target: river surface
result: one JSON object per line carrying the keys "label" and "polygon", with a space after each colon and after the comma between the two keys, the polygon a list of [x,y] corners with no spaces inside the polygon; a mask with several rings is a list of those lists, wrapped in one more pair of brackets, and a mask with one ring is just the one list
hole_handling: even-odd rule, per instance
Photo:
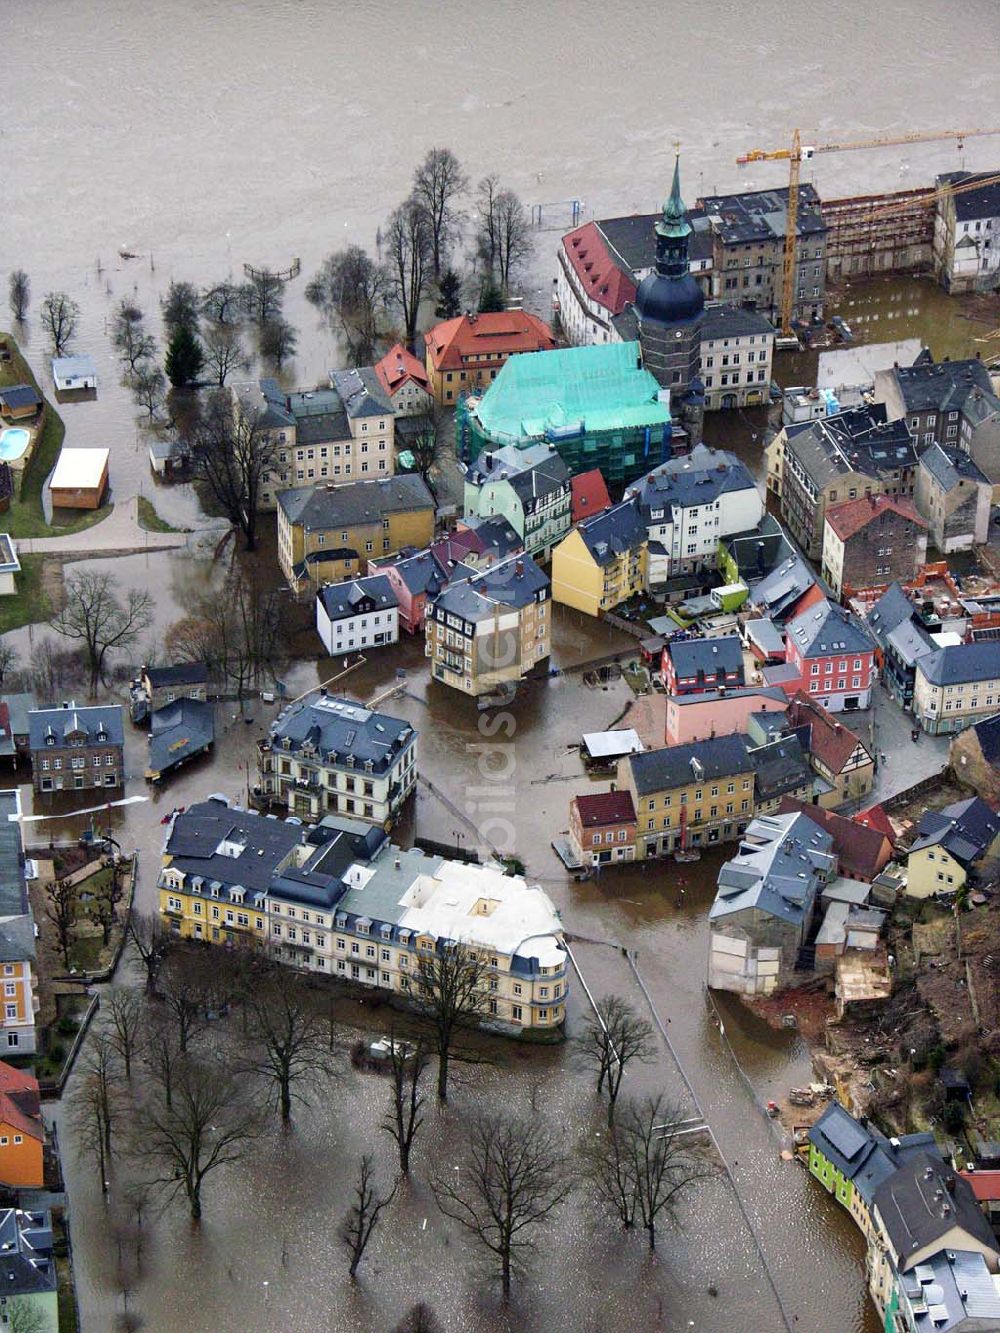
{"label": "river surface", "polygon": [[[959,21],[936,0],[894,0],[873,11],[843,2],[794,10],[777,0],[746,8],[719,0],[639,0],[621,14],[594,0],[494,4],[198,0],[21,0],[1,6],[4,266],[29,270],[34,302],[23,341],[43,382],[50,382],[36,310],[46,290],[66,289],[83,311],[75,349],[95,357],[101,382],[96,401],[65,405],[69,444],[111,446],[114,498],[153,492],[145,444],[107,339],[106,320],[119,297],[135,296],[158,328],[157,300],[172,277],[202,284],[241,273],[244,262],[280,268],[299,256],[304,276],[287,287],[286,312],[300,333],[291,380],[318,383],[339,352],[303,298],[305,281],[329,251],[351,242],[374,248],[378,226],[407,189],[414,165],[433,144],[453,147],[473,179],[493,171],[546,217],[523,283],[527,303],[545,312],[569,200],[580,199],[584,217],[653,209],[664,195],[676,139],[682,142],[685,195],[782,183],[780,162],[738,171],[737,153],[784,145],[797,124],[817,143],[998,122],[1000,11],[993,0],[967,0]],[[357,1080],[303,1117],[291,1143],[271,1141],[249,1168],[220,1175],[207,1193],[207,1225],[193,1237],[177,1213],[156,1224],[155,1256],[131,1297],[150,1330],[388,1330],[408,1300],[426,1294],[450,1331],[513,1328],[771,1330],[781,1326],[754,1244],[725,1183],[703,1191],[654,1266],[575,1207],[563,1213],[513,1315],[502,1316],[419,1184],[381,1238],[360,1290],[349,1289],[333,1232],[344,1206],[345,1160],[377,1118],[372,1087]],[[646,983],[730,1163],[786,1307],[803,1330],[870,1333],[878,1326],[865,1296],[862,1243],[845,1213],[795,1166],[780,1163],[777,1143],[722,1049],[703,1002],[706,920],[717,865],[655,867],[573,885],[548,848],[574,791],[587,789],[572,747],[582,732],[614,721],[629,700],[623,684],[595,694],[574,677],[554,679],[517,702],[516,778],[477,796],[476,714],[427,682],[418,645],[409,645],[350,683],[362,699],[390,682],[398,660],[410,662],[409,697],[392,704],[421,730],[421,771],[476,824],[501,803],[531,877],[543,880],[575,934],[635,947]],[[984,140],[816,156],[807,174],[826,196],[926,183],[941,169],[996,167],[1000,143]],[[143,850],[140,903],[152,907],[163,812],[216,790],[240,794],[257,732],[221,712],[218,754],[145,804],[113,813],[120,835]],[[91,1170],[63,1135],[85,1333],[110,1328],[122,1302],[107,1222]],[[539,1095],[547,1112],[574,1124],[586,1093],[565,1052],[518,1055],[467,1080],[458,1104]],[[807,1077],[807,1052],[793,1034],[767,1032],[731,1008],[726,1030],[762,1098]],[[138,557],[115,566],[127,581],[156,581],[158,635],[209,575],[174,557]],[[866,339],[904,336],[920,293],[890,285],[870,310],[844,309]],[[604,628],[568,615],[559,620],[556,660],[582,661],[619,647]],[[580,963],[598,991],[635,989],[614,949],[583,944]],[[423,788],[407,830],[448,841],[467,826]],[[711,437],[758,460],[764,421],[712,422]],[[157,490],[160,512],[187,522],[197,504],[188,489]],[[642,1078],[687,1095],[667,1059]],[[35,827],[40,838],[80,831],[79,817]],[[317,665],[304,661],[289,677],[294,689],[314,683]],[[130,771],[141,775],[143,737],[130,734]],[[929,295],[922,330],[947,316]]]}

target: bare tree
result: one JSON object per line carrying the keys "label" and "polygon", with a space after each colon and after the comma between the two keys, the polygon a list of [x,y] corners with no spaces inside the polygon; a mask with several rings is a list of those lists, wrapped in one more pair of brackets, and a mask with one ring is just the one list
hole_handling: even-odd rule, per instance
{"label": "bare tree", "polygon": [[509,291],[512,280],[531,252],[531,235],[529,219],[519,198],[513,191],[501,187],[496,175],[488,175],[479,182],[476,203],[478,218],[477,251],[488,280],[495,280],[505,296]]}
{"label": "bare tree", "polygon": [[194,285],[185,281],[171,281],[166,294],[161,300],[161,311],[163,323],[169,339],[182,329],[196,336],[199,328],[200,302],[198,291]]}
{"label": "bare tree", "polygon": [[105,1190],[111,1163],[115,1130],[125,1113],[120,1084],[121,1072],[117,1054],[107,1032],[99,1032],[92,1040],[80,1064],[79,1079],[71,1104],[71,1114],[82,1145],[94,1154]]}
{"label": "bare tree", "polygon": [[435,278],[440,275],[448,247],[457,227],[456,201],[468,188],[468,179],[454,153],[447,148],[433,148],[428,153],[424,161],[415,171],[413,185],[413,197],[422,207],[426,215],[430,233],[432,270]]}
{"label": "bare tree", "polygon": [[268,269],[255,270],[249,282],[243,286],[242,292],[244,308],[251,321],[261,328],[281,316],[284,293],[283,281]]}
{"label": "bare tree", "polygon": [[410,1159],[413,1142],[422,1123],[425,1100],[421,1091],[421,1080],[427,1065],[427,1055],[421,1043],[414,1049],[391,1035],[390,1040],[390,1104],[380,1127],[396,1141],[399,1154],[400,1171],[403,1176],[409,1175]]}
{"label": "bare tree", "polygon": [[411,1307],[396,1326],[394,1333],[443,1333],[442,1325],[430,1306],[421,1301]]}
{"label": "bare tree", "polygon": [[495,277],[498,265],[499,241],[499,232],[497,216],[497,199],[501,191],[498,177],[494,174],[489,174],[478,182],[476,198],[477,228],[476,244],[478,255],[488,278]]}
{"label": "bare tree", "polygon": [[81,307],[64,292],[48,292],[44,298],[41,308],[41,324],[48,334],[54,357],[62,356],[75,336],[78,326]]}
{"label": "bare tree", "polygon": [[616,995],[607,995],[598,1003],[597,1014],[585,1019],[577,1042],[583,1057],[597,1075],[597,1091],[600,1096],[606,1089],[608,1100],[608,1125],[613,1124],[616,1104],[627,1065],[634,1060],[644,1063],[653,1060],[656,1051],[651,1024],[637,1013],[631,1003]]}
{"label": "bare tree", "polygon": [[131,385],[134,400],[138,406],[144,409],[150,422],[154,420],[165,402],[167,383],[166,377],[160,367],[149,363],[144,364],[140,363],[133,373],[131,379]]}
{"label": "bare tree", "polygon": [[70,951],[72,947],[79,899],[77,886],[68,878],[53,880],[47,890],[45,909],[45,915],[55,929],[60,953],[65,967],[70,968]]}
{"label": "bare tree", "polygon": [[15,1296],[7,1299],[5,1305],[6,1333],[47,1333],[51,1327],[48,1317],[42,1307],[33,1303],[27,1296]]}
{"label": "bare tree", "polygon": [[181,1052],[176,1028],[167,1014],[151,1008],[147,1013],[148,1028],[144,1035],[142,1049],[143,1059],[169,1110],[172,1106],[174,1084],[186,1061],[186,1057]]}
{"label": "bare tree", "polygon": [[408,447],[413,455],[418,473],[436,498],[435,490],[431,480],[430,474],[441,458],[444,447],[444,434],[447,429],[445,415],[435,402],[429,412],[425,414],[423,424],[419,430],[408,442]]}
{"label": "bare tree", "polygon": [[431,1026],[434,1049],[438,1059],[437,1095],[440,1101],[446,1101],[450,1058],[456,1038],[464,1031],[478,1024],[488,1009],[488,963],[485,956],[461,944],[419,956],[415,981],[415,996]]}
{"label": "bare tree", "polygon": [[306,297],[322,314],[331,330],[346,342],[352,359],[360,363],[372,358],[379,336],[379,321],[384,312],[389,293],[389,278],[386,269],[377,263],[360,246],[350,246],[329,256],[306,288]]}
{"label": "bare tree", "polygon": [[259,338],[259,349],[261,357],[272,364],[279,370],[293,357],[297,349],[298,337],[295,328],[281,315],[273,318],[261,327]]}
{"label": "bare tree", "polygon": [[69,639],[79,641],[84,648],[89,672],[90,696],[96,697],[98,685],[103,678],[105,663],[108,655],[133,646],[141,632],[152,623],[153,598],[147,589],[130,588],[123,601],[117,594],[118,581],[111,573],[84,571],[67,576],[65,583],[65,604],[50,622],[55,631]]}
{"label": "bare tree", "polygon": [[245,302],[243,290],[240,286],[230,281],[222,281],[206,289],[201,298],[201,312],[210,324],[242,326],[245,318]]}
{"label": "bare tree", "polygon": [[109,1039],[114,1049],[122,1060],[126,1080],[131,1080],[133,1060],[141,1048],[145,1024],[145,1006],[141,993],[127,986],[114,986],[110,992],[107,1007],[109,1018]]}
{"label": "bare tree", "polygon": [[626,1101],[609,1133],[589,1147],[586,1154],[588,1173],[599,1197],[611,1207],[626,1230],[638,1224],[646,1231],[650,1250],[655,1248],[657,1227],[663,1220],[674,1219],[681,1196],[697,1183],[715,1175],[717,1170],[707,1153],[704,1140],[693,1144],[681,1110],[660,1095],[637,1102]]}
{"label": "bare tree", "polygon": [[358,1177],[355,1185],[354,1200],[350,1209],[341,1222],[339,1235],[350,1256],[349,1275],[354,1279],[371,1237],[379,1222],[381,1213],[392,1201],[396,1193],[397,1185],[387,1194],[378,1194],[373,1183],[372,1154],[365,1154],[361,1157]]}
{"label": "bare tree", "polygon": [[407,345],[412,350],[416,336],[420,305],[430,286],[431,237],[427,217],[421,205],[412,197],[394,210],[387,223],[384,240],[392,295],[403,317]]}
{"label": "bare tree", "polygon": [[241,325],[231,322],[209,323],[204,333],[203,344],[205,357],[204,364],[214,384],[224,387],[230,375],[247,369],[251,362],[243,343]]}
{"label": "bare tree", "polygon": [[19,324],[23,323],[26,316],[30,300],[30,281],[29,276],[25,270],[18,268],[10,273],[8,282],[9,304],[13,318]]}
{"label": "bare tree", "polygon": [[117,910],[123,896],[123,881],[124,867],[121,862],[112,860],[108,868],[110,872],[106,879],[93,890],[93,901],[92,914],[102,929],[102,947],[106,948],[110,941],[111,933],[117,918]]}
{"label": "bare tree", "polygon": [[167,644],[175,660],[206,662],[210,670],[231,685],[241,701],[248,687],[260,685],[281,659],[280,616],[279,594],[276,589],[266,587],[242,566],[233,566],[220,594],[214,593],[196,598],[189,616],[176,623],[167,633]]}
{"label": "bare tree", "polygon": [[174,943],[169,930],[158,912],[143,913],[133,909],[128,916],[127,937],[145,972],[145,987],[148,995],[155,994],[161,969]]}
{"label": "bare tree", "polygon": [[152,358],[155,351],[155,340],[145,329],[143,311],[126,296],[117,304],[111,322],[110,335],[112,344],[127,368],[128,377],[134,376],[141,363]]}
{"label": "bare tree", "polygon": [[186,1061],[176,1069],[169,1106],[164,1097],[156,1096],[141,1107],[136,1117],[132,1149],[134,1156],[153,1170],[149,1183],[165,1190],[168,1199],[181,1195],[186,1199],[193,1222],[202,1217],[202,1193],[205,1181],[215,1171],[244,1160],[260,1131],[259,1119],[246,1098],[245,1084],[219,1065]]}
{"label": "bare tree", "polygon": [[283,1122],[291,1121],[293,1100],[307,1105],[309,1088],[334,1076],[336,1064],[328,1048],[325,1023],[302,985],[292,978],[284,977],[258,990],[251,1003],[251,1034],[262,1046],[260,1055],[250,1060],[247,1068],[265,1081]]}
{"label": "bare tree", "polygon": [[17,650],[11,643],[0,641],[0,687],[3,687],[7,674],[12,671],[18,659]]}
{"label": "bare tree", "polygon": [[219,389],[212,397],[194,433],[193,456],[196,472],[228,519],[243,533],[246,550],[256,549],[259,512],[265,479],[272,470],[276,470],[279,449],[277,434],[264,426],[261,411],[243,404],[235,408],[229,394]]}
{"label": "bare tree", "polygon": [[534,1233],[572,1191],[573,1177],[554,1133],[537,1117],[524,1120],[481,1115],[470,1127],[467,1146],[456,1172],[442,1167],[431,1183],[440,1210],[467,1230],[475,1242],[494,1255],[499,1266],[504,1300],[509,1299],[513,1274],[521,1269],[535,1246]]}
{"label": "bare tree", "polygon": [[158,992],[163,1014],[168,1024],[172,1024],[176,1033],[180,1055],[188,1055],[190,1046],[207,1030],[216,997],[212,983],[190,967],[190,960],[182,954],[167,971],[161,975]]}

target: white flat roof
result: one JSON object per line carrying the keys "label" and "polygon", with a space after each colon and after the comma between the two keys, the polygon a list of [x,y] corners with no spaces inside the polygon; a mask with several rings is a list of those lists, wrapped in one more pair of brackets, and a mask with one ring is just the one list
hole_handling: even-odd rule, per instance
{"label": "white flat roof", "polygon": [[642,752],[644,747],[635,729],[621,729],[609,731],[583,734],[583,741],[586,749],[593,758],[620,756]]}
{"label": "white flat roof", "polygon": [[99,485],[110,454],[109,448],[80,448],[68,449],[64,448],[61,452],[50,481],[50,489],[66,489],[93,488]]}
{"label": "white flat roof", "polygon": [[901,366],[911,366],[923,347],[919,338],[911,338],[893,342],[858,345],[821,352],[818,359],[816,387],[835,390],[873,385],[876,371],[891,369],[897,363]]}

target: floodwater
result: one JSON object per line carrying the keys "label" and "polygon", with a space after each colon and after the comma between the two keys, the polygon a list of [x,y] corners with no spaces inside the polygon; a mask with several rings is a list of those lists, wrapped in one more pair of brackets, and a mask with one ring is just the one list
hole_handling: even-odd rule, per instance
{"label": "floodwater", "polygon": [[[937,0],[889,0],[873,14],[843,1],[797,12],[790,42],[787,4],[765,0],[749,15],[727,0],[640,0],[622,17],[595,0],[421,5],[307,0],[153,0],[138,9],[119,0],[20,0],[0,12],[4,57],[4,251],[7,265],[27,268],[34,292],[25,346],[44,383],[49,377],[36,310],[45,291],[64,289],[82,306],[77,350],[95,357],[101,382],[96,400],[64,405],[70,445],[110,445],[114,498],[147,493],[165,516],[187,524],[197,511],[189,488],[153,489],[144,440],[106,337],[106,322],[116,300],[133,295],[152,317],[170,278],[203,283],[241,274],[244,262],[281,267],[300,256],[304,275],[287,288],[286,313],[300,331],[300,350],[289,376],[302,385],[320,380],[338,352],[304,300],[305,281],[328,252],[351,242],[374,248],[378,225],[407,189],[413,166],[434,143],[452,146],[474,179],[492,170],[545,215],[524,285],[528,304],[546,310],[569,199],[581,200],[583,217],[652,209],[664,195],[676,138],[682,142],[685,194],[782,183],[781,163],[736,169],[737,153],[786,143],[795,124],[819,143],[997,121],[1000,14],[992,0],[968,0],[961,25],[945,22]],[[177,1213],[156,1224],[155,1256],[131,1299],[151,1330],[389,1329],[408,1300],[426,1295],[451,1331],[514,1328],[769,1330],[781,1325],[749,1233],[724,1182],[701,1192],[654,1266],[575,1206],[564,1211],[513,1315],[503,1319],[419,1181],[378,1243],[359,1290],[349,1290],[333,1231],[344,1206],[345,1159],[374,1133],[376,1090],[357,1079],[304,1117],[291,1140],[264,1144],[250,1169],[232,1170],[209,1187],[206,1225],[194,1236]],[[421,788],[408,831],[457,842],[509,820],[530,876],[544,881],[574,934],[637,948],[641,972],[733,1170],[785,1304],[800,1329],[870,1332],[877,1324],[864,1294],[862,1245],[848,1218],[797,1166],[780,1164],[777,1142],[735,1072],[704,1007],[705,916],[716,865],[653,867],[573,885],[548,848],[574,792],[588,787],[571,747],[583,732],[615,721],[629,700],[623,685],[595,694],[576,675],[552,679],[517,701],[512,749],[493,775],[481,774],[475,711],[427,682],[419,645],[407,646],[348,682],[361,699],[390,684],[398,662],[409,663],[408,696],[391,706],[412,718],[421,733],[421,769],[451,804]],[[110,812],[122,842],[143,849],[140,903],[152,907],[162,814],[211,792],[242,793],[257,731],[221,708],[218,753],[146,803]],[[995,166],[998,144],[985,140],[816,156],[807,174],[828,195],[920,184],[945,168]],[[64,1134],[84,1330],[108,1329],[121,1306],[111,1238],[90,1170]],[[457,1109],[501,1098],[522,1106],[535,1087],[547,1112],[575,1126],[587,1095],[564,1053],[516,1051],[503,1069],[476,1071],[456,1096]],[[794,1035],[764,1031],[730,1006],[726,1030],[762,1099],[806,1077],[806,1053]],[[155,583],[159,635],[210,575],[171,556],[114,563],[127,579]],[[605,629],[567,614],[558,620],[558,661],[584,660],[619,647]],[[886,310],[841,310],[870,337],[905,337],[911,296],[889,284]],[[583,944],[580,963],[598,990],[636,991],[619,953],[604,944]],[[750,418],[711,428],[758,458],[765,422]],[[668,1060],[635,1080],[641,1090],[652,1078],[685,1095]],[[36,826],[32,837],[66,836],[86,822],[79,817]],[[316,681],[316,663],[304,662],[288,677],[293,692]],[[130,771],[141,774],[143,737],[129,735]]]}

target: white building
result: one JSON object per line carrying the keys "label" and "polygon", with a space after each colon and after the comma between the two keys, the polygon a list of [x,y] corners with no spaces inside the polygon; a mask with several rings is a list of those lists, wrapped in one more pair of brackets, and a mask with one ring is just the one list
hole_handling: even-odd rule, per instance
{"label": "white building", "polygon": [[995,290],[1000,282],[1000,184],[995,173],[987,173],[978,177],[972,173],[961,171],[937,177],[936,185],[939,190],[948,185],[968,185],[978,179],[984,182],[979,188],[965,189],[960,193],[944,193],[939,196],[934,229],[933,253],[935,272],[942,285],[951,292]]}
{"label": "white building", "polygon": [[0,533],[0,596],[16,594],[15,576],[22,570],[14,541],[7,533]]}
{"label": "white building", "polygon": [[96,368],[90,357],[86,356],[55,357],[51,364],[53,379],[57,391],[64,392],[80,390],[96,390],[97,386]]}
{"label": "white building", "polygon": [[389,579],[382,574],[369,577],[326,585],[317,593],[316,610],[317,630],[327,652],[330,656],[398,643],[398,603]]}
{"label": "white building", "polygon": [[675,575],[715,567],[719,540],[754,529],[764,515],[763,498],[747,468],[735,455],[700,444],[687,455],[668,460],[626,488],[625,499],[634,499],[648,531],[647,584],[651,590]]}

